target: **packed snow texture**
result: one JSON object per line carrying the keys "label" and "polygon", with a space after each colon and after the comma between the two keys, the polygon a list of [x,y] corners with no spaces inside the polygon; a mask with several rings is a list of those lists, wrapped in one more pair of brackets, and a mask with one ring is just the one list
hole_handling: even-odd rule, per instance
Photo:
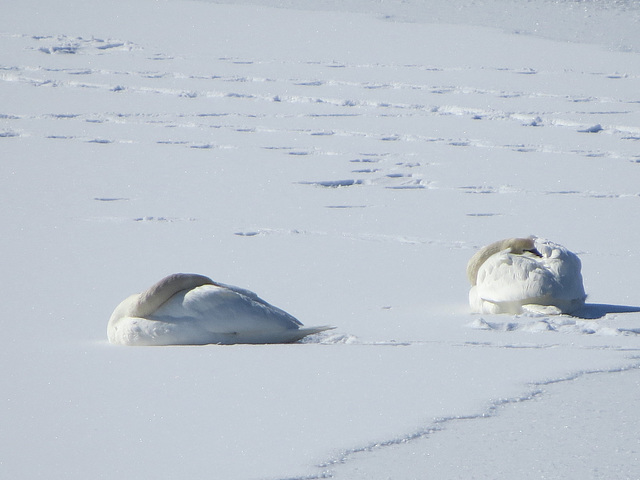
{"label": "packed snow texture", "polygon": [[[640,395],[640,261],[636,215],[640,207],[640,39],[638,2],[395,1],[268,1],[219,3],[172,0],[57,1],[29,0],[4,4],[0,18],[0,186],[3,195],[3,322],[0,472],[2,478],[204,479],[637,478],[640,467],[637,406]],[[129,348],[107,344],[108,317],[122,299],[172,272],[195,272],[252,290],[308,325],[337,325],[337,329],[291,345],[150,347]],[[549,238],[579,255],[588,299],[576,316],[470,314],[465,264],[478,248],[499,239],[533,234]]]}

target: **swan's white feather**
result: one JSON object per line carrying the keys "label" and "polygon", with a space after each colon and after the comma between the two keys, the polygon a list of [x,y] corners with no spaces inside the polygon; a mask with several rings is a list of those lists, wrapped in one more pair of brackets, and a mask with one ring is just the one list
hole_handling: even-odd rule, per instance
{"label": "swan's white feather", "polygon": [[[333,327],[304,327],[297,319],[280,309],[271,305],[249,290],[213,282],[204,276],[205,281],[189,282],[188,274],[177,274],[162,280],[142,294],[133,295],[121,303],[112,314],[108,327],[109,342],[130,345],[232,344],[241,343],[287,343],[296,341],[307,335],[329,329]],[[172,284],[175,288],[196,283],[195,287],[172,291]],[[148,303],[159,306],[149,313]]]}

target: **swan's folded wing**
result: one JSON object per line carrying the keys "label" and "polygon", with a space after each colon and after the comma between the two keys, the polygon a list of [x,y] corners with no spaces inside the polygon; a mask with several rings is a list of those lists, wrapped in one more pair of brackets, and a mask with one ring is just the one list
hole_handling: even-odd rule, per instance
{"label": "swan's folded wing", "polygon": [[530,299],[536,299],[547,296],[553,292],[556,282],[553,275],[535,259],[527,256],[504,253],[495,255],[490,258],[483,264],[478,273],[477,296],[483,300],[495,303],[525,302]]}
{"label": "swan's folded wing", "polygon": [[203,332],[222,333],[231,333],[252,332],[297,329],[302,325],[297,319],[284,311],[264,301],[252,292],[241,289],[231,289],[225,286],[213,285],[204,285],[197,288],[177,294],[153,314],[154,318],[175,323],[188,323],[193,326],[197,325]]}
{"label": "swan's folded wing", "polygon": [[219,283],[217,285],[237,294],[243,297],[247,298],[256,304],[260,305],[274,313],[277,313],[287,317],[291,320],[297,325],[302,326],[302,323],[292,316],[286,312],[270,304],[261,298],[255,293],[247,289],[231,285]]}
{"label": "swan's folded wing", "polygon": [[558,287],[554,292],[554,297],[565,300],[578,301],[582,301],[586,298],[581,271],[581,262],[578,256],[572,252],[561,246],[548,241],[540,246],[540,250],[543,255],[541,262],[544,266],[553,276],[556,280]]}

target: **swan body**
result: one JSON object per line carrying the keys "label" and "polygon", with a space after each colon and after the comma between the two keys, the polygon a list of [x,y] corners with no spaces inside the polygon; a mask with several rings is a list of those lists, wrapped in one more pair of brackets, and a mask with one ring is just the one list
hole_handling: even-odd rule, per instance
{"label": "swan body", "polygon": [[547,240],[536,237],[514,238],[498,241],[482,248],[470,259],[467,268],[467,275],[471,284],[469,295],[469,302],[473,311],[479,313],[507,313],[516,314],[526,311],[548,314],[570,313],[583,306],[586,298],[581,272],[581,263],[579,257],[562,246]]}
{"label": "swan body", "polygon": [[137,346],[227,344],[247,343],[251,344],[284,343],[294,342],[308,335],[333,328],[328,326],[316,327],[304,327],[296,318],[264,301],[251,291],[215,282],[203,275],[178,273],[165,277],[143,293],[131,295],[117,306],[108,322],[107,335],[110,343]]}

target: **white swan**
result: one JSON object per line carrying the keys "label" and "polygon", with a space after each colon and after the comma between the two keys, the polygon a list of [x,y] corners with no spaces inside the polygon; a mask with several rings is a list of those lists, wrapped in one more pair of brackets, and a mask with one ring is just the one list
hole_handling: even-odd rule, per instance
{"label": "white swan", "polygon": [[108,322],[107,335],[110,343],[136,346],[169,345],[235,344],[240,343],[257,344],[294,342],[308,335],[333,328],[327,326],[306,328],[294,317],[264,301],[251,291],[214,282],[204,275],[177,273],[166,277],[141,294],[135,294],[127,298],[116,307]]}
{"label": "white swan", "polygon": [[467,275],[472,286],[469,295],[470,306],[475,313],[521,313],[523,310],[549,314],[571,313],[583,305],[586,297],[581,272],[581,263],[578,257],[561,245],[532,236],[528,238],[512,238],[495,242],[479,250],[470,260],[467,266]]}

